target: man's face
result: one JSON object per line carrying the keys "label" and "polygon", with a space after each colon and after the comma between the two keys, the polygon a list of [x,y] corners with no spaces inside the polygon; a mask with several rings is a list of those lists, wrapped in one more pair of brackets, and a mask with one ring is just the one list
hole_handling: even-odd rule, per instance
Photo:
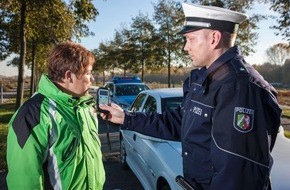
{"label": "man's face", "polygon": [[193,63],[193,66],[198,67],[204,67],[204,66],[208,67],[210,63],[208,57],[209,59],[210,53],[210,30],[202,29],[195,31],[184,34],[184,36],[186,39],[186,43],[184,47],[184,49],[189,55]]}
{"label": "man's face", "polygon": [[73,93],[75,97],[80,97],[86,95],[88,92],[88,90],[94,80],[93,76],[92,75],[92,65],[90,65],[85,68],[85,72],[82,74],[78,76],[72,73],[71,78],[72,76],[72,82],[69,88],[70,88],[69,90]]}

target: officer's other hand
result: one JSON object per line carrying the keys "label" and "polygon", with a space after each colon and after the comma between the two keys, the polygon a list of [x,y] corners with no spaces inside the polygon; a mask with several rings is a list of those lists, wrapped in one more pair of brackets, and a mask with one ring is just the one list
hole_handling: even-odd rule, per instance
{"label": "officer's other hand", "polygon": [[121,107],[114,103],[111,103],[111,106],[106,105],[102,104],[98,106],[103,110],[105,110],[109,112],[107,113],[101,113],[100,116],[105,120],[107,120],[116,124],[123,124],[125,116],[124,110]]}

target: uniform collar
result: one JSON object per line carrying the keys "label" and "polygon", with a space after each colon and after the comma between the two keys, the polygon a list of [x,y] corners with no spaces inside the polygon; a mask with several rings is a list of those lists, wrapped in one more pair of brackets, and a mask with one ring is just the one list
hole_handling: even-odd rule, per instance
{"label": "uniform collar", "polygon": [[220,67],[228,62],[236,56],[240,54],[240,52],[237,46],[234,46],[230,48],[224,53],[215,61],[214,61],[208,69],[207,68],[201,77],[200,76],[199,83],[203,86],[204,86],[209,75],[210,75],[214,72]]}

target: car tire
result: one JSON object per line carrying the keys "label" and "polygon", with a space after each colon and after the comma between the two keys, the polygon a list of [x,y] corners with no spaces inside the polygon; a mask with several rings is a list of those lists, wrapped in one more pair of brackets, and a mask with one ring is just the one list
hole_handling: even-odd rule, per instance
{"label": "car tire", "polygon": [[130,169],[129,168],[129,167],[126,160],[127,156],[124,142],[123,138],[120,134],[120,161],[122,165],[122,168],[126,170]]}
{"label": "car tire", "polygon": [[165,185],[164,183],[160,189],[161,190],[171,190],[171,189],[168,183],[165,183]]}

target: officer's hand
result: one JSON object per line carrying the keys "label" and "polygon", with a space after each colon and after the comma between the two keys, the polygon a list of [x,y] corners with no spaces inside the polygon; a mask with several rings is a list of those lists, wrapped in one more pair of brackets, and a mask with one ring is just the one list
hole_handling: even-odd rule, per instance
{"label": "officer's hand", "polygon": [[104,120],[108,120],[116,124],[123,124],[125,116],[124,110],[119,106],[117,104],[111,103],[111,106],[101,104],[101,105],[98,106],[103,110],[105,110],[109,112],[107,113],[101,113],[100,115]]}

